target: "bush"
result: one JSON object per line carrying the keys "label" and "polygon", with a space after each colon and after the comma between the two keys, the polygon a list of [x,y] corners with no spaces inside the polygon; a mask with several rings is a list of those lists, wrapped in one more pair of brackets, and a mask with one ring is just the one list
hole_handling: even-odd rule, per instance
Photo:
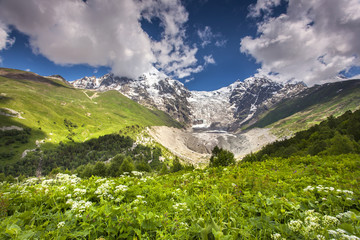
{"label": "bush", "polygon": [[217,146],[213,149],[212,154],[212,155],[210,159],[210,167],[228,166],[233,164],[235,163],[234,154],[229,151],[222,149]]}
{"label": "bush", "polygon": [[124,172],[129,172],[129,173],[133,171],[134,171],[135,168],[132,162],[132,159],[130,157],[126,157],[120,167],[120,171],[123,173]]}
{"label": "bush", "polygon": [[182,166],[178,158],[179,157],[176,157],[173,162],[173,165],[170,170],[172,172],[177,172],[183,170],[184,167]]}

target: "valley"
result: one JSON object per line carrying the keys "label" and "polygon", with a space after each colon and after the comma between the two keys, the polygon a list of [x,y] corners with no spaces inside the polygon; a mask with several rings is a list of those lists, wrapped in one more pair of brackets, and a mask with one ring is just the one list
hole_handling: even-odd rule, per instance
{"label": "valley", "polygon": [[148,129],[149,134],[154,140],[162,145],[181,158],[196,166],[206,166],[208,163],[212,149],[216,146],[226,149],[234,153],[235,157],[239,159],[252,152],[259,150],[265,145],[279,139],[269,131],[271,129],[262,129],[258,128],[243,132],[235,133],[230,133],[225,131],[211,130],[190,130],[186,131],[179,129],[162,126],[156,126]]}

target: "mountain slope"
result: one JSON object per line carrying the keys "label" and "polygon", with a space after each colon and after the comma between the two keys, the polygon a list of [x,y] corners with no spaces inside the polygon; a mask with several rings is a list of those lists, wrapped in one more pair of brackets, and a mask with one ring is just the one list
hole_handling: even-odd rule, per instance
{"label": "mountain slope", "polygon": [[304,130],[331,115],[338,116],[349,110],[353,111],[359,108],[360,96],[360,80],[349,80],[346,81],[316,85],[301,92],[296,97],[284,100],[280,102],[272,108],[266,113],[255,123],[250,127],[273,127],[281,135],[288,135],[289,131],[294,132],[301,130]]}
{"label": "mountain slope", "polygon": [[10,131],[11,127],[30,128],[30,133],[24,137],[18,137],[19,140],[1,141],[0,150],[1,161],[18,158],[25,149],[31,149],[35,147],[35,140],[38,140],[38,146],[42,140],[49,145],[69,141],[79,142],[103,135],[122,131],[122,133],[133,131],[138,131],[141,127],[157,125],[162,125],[178,127],[182,126],[165,113],[156,109],[151,110],[138,104],[116,91],[98,92],[75,89],[59,79],[42,77],[33,73],[10,69],[0,69],[0,128],[4,134],[20,134],[16,130]]}

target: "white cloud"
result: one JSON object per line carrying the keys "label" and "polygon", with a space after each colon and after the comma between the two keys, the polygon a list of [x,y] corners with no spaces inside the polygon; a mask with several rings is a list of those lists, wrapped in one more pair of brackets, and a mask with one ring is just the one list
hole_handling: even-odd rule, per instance
{"label": "white cloud", "polygon": [[194,80],[194,77],[192,77],[190,78],[185,80],[185,83],[188,83]]}
{"label": "white cloud", "polygon": [[197,32],[197,33],[199,37],[202,42],[201,41],[201,45],[204,49],[204,47],[210,44],[213,37],[213,34],[210,27],[208,26],[204,26],[206,27],[202,30],[199,29]]}
{"label": "white cloud", "polygon": [[263,14],[266,15],[266,16],[272,13],[272,9],[275,7],[280,5],[281,1],[282,0],[258,0],[256,4],[251,4],[249,7],[249,12],[248,16],[251,17],[260,17],[262,13]]}
{"label": "white cloud", "polygon": [[24,71],[30,72],[32,70],[28,68],[29,69],[27,69]]}
{"label": "white cloud", "polygon": [[226,45],[227,41],[228,40],[223,39],[222,40],[218,40],[215,42],[215,46],[220,47],[224,47]]}
{"label": "white cloud", "polygon": [[204,56],[205,64],[215,64],[215,61],[212,55],[207,55],[209,56]]}
{"label": "white cloud", "polygon": [[223,39],[222,35],[219,33],[214,34],[209,26],[205,26],[203,30],[199,29],[197,30],[197,34],[201,41],[201,47],[203,48],[215,41],[215,46],[220,47],[224,47],[227,42],[227,40]]}
{"label": "white cloud", "polygon": [[258,32],[259,36],[255,38],[248,36],[241,39],[240,47],[240,51],[254,57],[258,63],[261,63],[261,68],[257,71],[263,75],[271,75],[272,78],[279,81],[287,81],[292,80],[303,81],[309,85],[311,85],[335,79],[339,72],[348,70],[353,66],[360,66],[360,2],[357,0],[289,0],[289,4],[286,13],[276,18],[270,18],[266,17],[264,21],[258,24]]}
{"label": "white cloud", "polygon": [[0,20],[0,51],[4,49],[6,49],[10,47],[14,44],[15,40],[15,38],[9,38],[8,33],[8,29],[5,24],[3,24]]}
{"label": "white cloud", "polygon": [[[177,77],[184,75],[183,71],[190,74],[198,69],[196,57],[197,48],[184,44],[186,37],[184,26],[188,19],[188,13],[179,0],[149,0],[145,1],[129,0],[89,0],[85,3],[81,0],[65,0],[61,1],[55,0],[13,0],[11,1],[0,1],[0,20],[8,25],[12,25],[22,32],[30,36],[30,44],[34,52],[40,53],[57,64],[88,64],[95,67],[102,66],[109,66],[115,74],[131,77],[136,77],[150,70],[154,65],[171,75]],[[152,40],[141,27],[140,21],[144,18],[150,20],[155,17],[159,18],[164,30],[161,41]]]}

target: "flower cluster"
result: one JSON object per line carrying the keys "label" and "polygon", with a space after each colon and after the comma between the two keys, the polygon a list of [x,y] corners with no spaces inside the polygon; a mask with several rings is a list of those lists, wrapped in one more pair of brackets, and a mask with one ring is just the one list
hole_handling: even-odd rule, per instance
{"label": "flower cluster", "polygon": [[173,207],[175,210],[184,211],[185,210],[189,210],[187,208],[187,204],[185,203],[177,203],[173,205]]}
{"label": "flower cluster", "polygon": [[128,187],[125,185],[119,185],[115,187],[115,193],[124,192],[128,190]]}
{"label": "flower cluster", "polygon": [[145,197],[141,195],[137,195],[136,197],[138,197],[131,203],[136,204],[145,204],[148,203],[144,200],[141,200],[145,198]]}
{"label": "flower cluster", "polygon": [[78,197],[82,196],[86,194],[86,189],[83,189],[77,188],[73,190],[74,196]]}
{"label": "flower cluster", "polygon": [[343,194],[353,195],[353,191],[348,190],[336,189],[333,187],[324,187],[321,185],[319,185],[315,187],[309,185],[302,191],[312,191],[317,190],[319,192],[329,193],[330,192],[335,192],[339,194],[345,193]]}
{"label": "flower cluster", "polygon": [[92,202],[88,201],[81,200],[79,201],[75,201],[71,199],[69,199],[66,203],[66,204],[71,205],[71,211],[77,213],[76,217],[81,217],[82,215],[80,214],[84,212],[92,206]]}
{"label": "flower cluster", "polygon": [[59,228],[61,228],[65,226],[65,222],[63,221],[61,222],[59,222],[57,226]]}
{"label": "flower cluster", "polygon": [[143,173],[138,171],[132,171],[131,173],[135,176],[140,177],[144,174]]}
{"label": "flower cluster", "polygon": [[75,175],[71,175],[59,173],[56,175],[56,179],[57,183],[70,183],[71,185],[75,185],[79,183],[81,180],[81,178],[80,178]]}
{"label": "flower cluster", "polygon": [[340,221],[335,217],[327,215],[324,215],[322,221],[323,219],[323,224],[328,227],[328,226],[332,226],[336,225],[335,226],[340,224]]}
{"label": "flower cluster", "polygon": [[331,236],[338,238],[336,239],[341,239],[356,240],[360,240],[357,236],[352,235],[348,235],[348,234],[345,230],[341,229],[338,229],[334,230],[328,230],[329,235],[333,235]]}
{"label": "flower cluster", "polygon": [[290,229],[291,230],[295,232],[301,231],[300,230],[301,228],[303,224],[304,223],[300,220],[291,220],[288,224],[288,226]]}
{"label": "flower cluster", "polygon": [[336,214],[336,218],[337,218],[342,221],[345,222],[351,221],[352,219],[356,219],[360,217],[360,216],[357,216],[354,212],[350,211],[346,211],[348,212],[340,213],[337,215]]}
{"label": "flower cluster", "polygon": [[109,193],[111,192],[110,191],[114,182],[113,180],[106,180],[104,183],[99,186],[95,192],[95,193],[100,199],[101,197],[105,199],[107,198],[110,199],[114,199],[113,195]]}
{"label": "flower cluster", "polygon": [[279,233],[275,233],[271,235],[271,238],[274,240],[285,240],[285,238],[282,238],[281,234]]}
{"label": "flower cluster", "polygon": [[[312,234],[319,231],[326,231],[327,228],[331,227],[335,227],[341,224],[340,219],[346,219],[351,218],[353,213],[351,211],[339,214],[336,217],[328,215],[323,215],[313,210],[308,210],[304,212],[305,217],[304,221],[298,220],[292,220],[287,223],[288,226],[291,231],[299,233],[307,238]],[[335,230],[328,230],[330,234],[341,239],[352,239],[340,234],[344,233],[342,229]],[[327,239],[322,235],[317,235],[316,238],[319,240]]]}

